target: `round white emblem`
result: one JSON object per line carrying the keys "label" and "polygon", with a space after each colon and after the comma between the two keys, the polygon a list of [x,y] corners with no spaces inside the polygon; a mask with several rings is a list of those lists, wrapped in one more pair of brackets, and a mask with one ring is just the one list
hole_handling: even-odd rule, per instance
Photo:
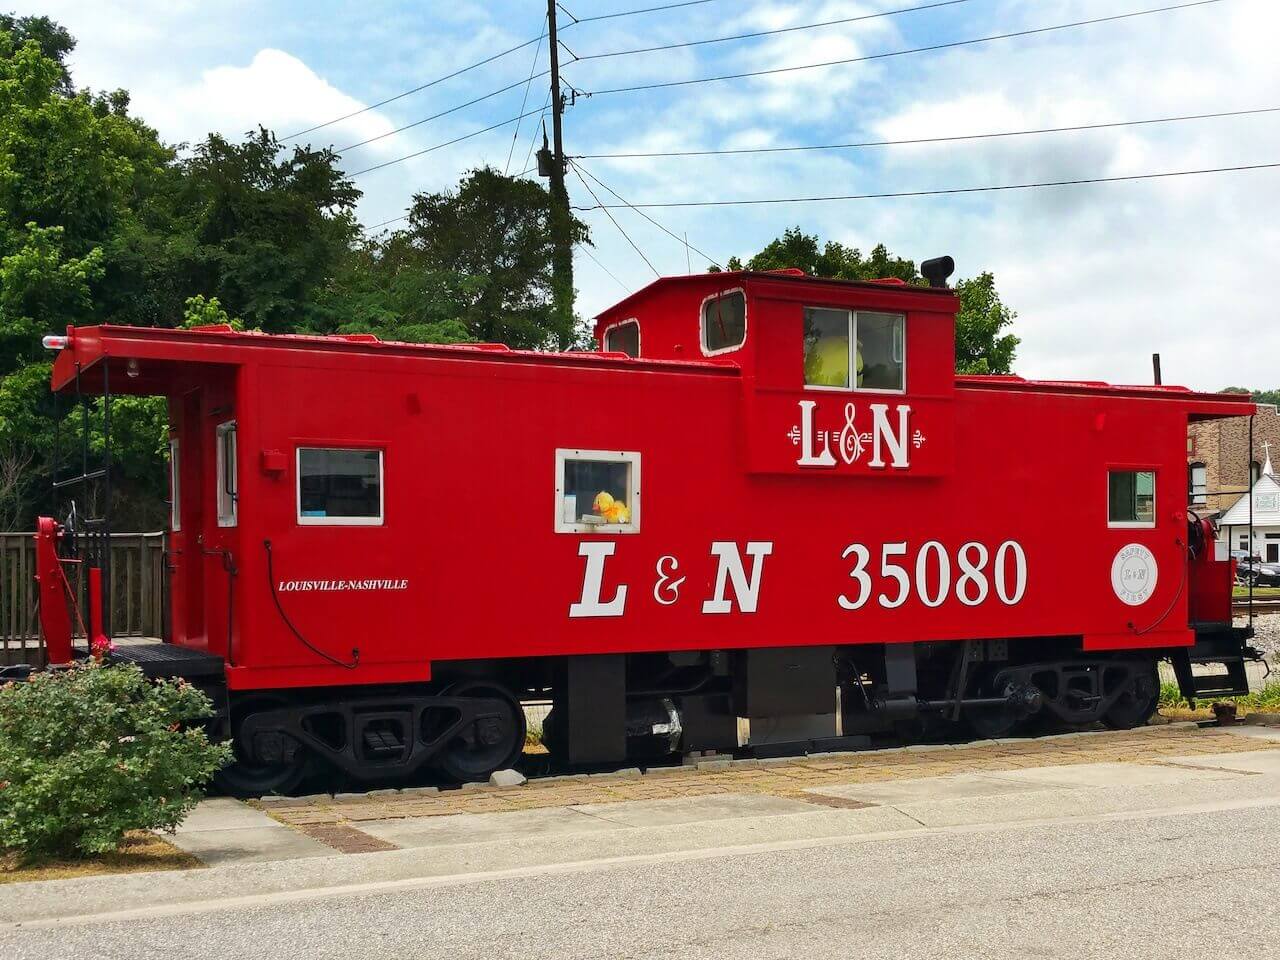
{"label": "round white emblem", "polygon": [[1135,606],[1146,602],[1154,592],[1158,578],[1158,566],[1154,555],[1145,545],[1131,542],[1116,553],[1111,569],[1111,582],[1115,593],[1124,603]]}

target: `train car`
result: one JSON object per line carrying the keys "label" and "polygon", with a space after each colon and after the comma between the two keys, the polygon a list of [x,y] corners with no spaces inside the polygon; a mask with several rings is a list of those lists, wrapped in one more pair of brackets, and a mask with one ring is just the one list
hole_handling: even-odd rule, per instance
{"label": "train car", "polygon": [[[428,765],[457,780],[483,779],[520,756],[526,733],[522,700],[550,699],[544,739],[563,763],[580,766],[740,748],[762,753],[858,746],[879,735],[918,736],[960,721],[988,736],[1013,731],[1035,714],[1126,727],[1145,722],[1157,706],[1159,659],[1171,659],[1189,697],[1242,692],[1250,629],[1231,626],[1231,559],[1214,555],[1212,524],[1187,514],[1185,455],[1188,421],[1252,414],[1248,398],[1173,388],[954,374],[955,297],[943,257],[927,264],[930,285],[823,280],[796,271],[719,273],[662,278],[607,310],[597,320],[598,352],[538,353],[491,345],[412,345],[362,336],[275,336],[218,326],[193,329],[78,327],[54,338],[53,390],[106,397],[122,393],[166,396],[170,418],[169,628],[163,645],[120,644],[114,654],[157,676],[185,676],[215,696],[220,733],[233,740],[238,760],[220,777],[237,794],[290,790],[317,764],[366,781],[409,777]],[[42,615],[52,661],[76,657],[57,575],[69,547],[110,521],[69,515],[40,523]],[[89,545],[79,556],[103,578],[88,633],[105,640],[111,575]],[[57,479],[65,494],[110,479],[110,465]]]}

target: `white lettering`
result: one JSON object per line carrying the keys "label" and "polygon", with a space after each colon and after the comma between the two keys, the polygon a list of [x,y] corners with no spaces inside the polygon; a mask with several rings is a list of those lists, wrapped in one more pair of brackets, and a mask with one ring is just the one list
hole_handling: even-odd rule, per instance
{"label": "white lettering", "polygon": [[810,400],[802,400],[798,402],[801,409],[801,442],[802,452],[797,464],[801,466],[810,466],[831,467],[836,465],[836,460],[830,449],[827,437],[823,437],[823,452],[819,455],[814,454],[814,441],[815,429],[813,412],[817,402]]}
{"label": "white lettering", "polygon": [[731,580],[740,610],[744,613],[755,613],[757,608],[763,558],[772,553],[773,542],[747,542],[746,553],[752,557],[752,571],[748,580],[737,544],[733,542],[712,542],[711,554],[719,558],[714,597],[703,602],[702,610],[704,614],[732,613],[733,603],[726,595],[727,582]]}
{"label": "white lettering", "polygon": [[904,469],[909,467],[908,452],[908,421],[911,407],[907,405],[897,405],[898,425],[896,435],[890,425],[887,414],[888,406],[884,404],[871,404],[870,408],[873,416],[873,455],[868,464],[871,468],[883,469],[885,465],[882,455],[882,439],[892,456],[892,466],[896,469]]}
{"label": "white lettering", "polygon": [[603,603],[601,596],[606,558],[615,554],[616,543],[604,541],[585,541],[579,544],[579,556],[586,557],[582,594],[579,601],[570,605],[568,614],[570,618],[609,617],[623,616],[627,590],[627,585],[620,585],[611,600]]}

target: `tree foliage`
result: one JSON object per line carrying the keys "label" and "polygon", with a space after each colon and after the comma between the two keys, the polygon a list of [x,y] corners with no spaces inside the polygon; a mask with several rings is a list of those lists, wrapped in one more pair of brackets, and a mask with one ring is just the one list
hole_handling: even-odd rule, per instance
{"label": "tree foliage", "polygon": [[[414,196],[403,248],[393,250],[393,259],[406,267],[426,273],[462,298],[460,319],[472,338],[516,347],[566,349],[576,341],[573,319],[564,320],[556,309],[552,278],[551,207],[550,194],[534,181],[508,177],[487,166],[465,176],[456,190]],[[587,241],[586,226],[574,217],[570,231],[573,244]]]}
{"label": "tree foliage", "polygon": [[[67,63],[76,40],[47,17],[0,16],[0,524],[30,528],[36,513],[52,510],[49,484],[54,424],[65,417],[69,404],[56,405],[48,390],[49,359],[40,346],[41,335],[73,325],[105,323],[173,327],[219,323],[276,333],[374,333],[386,339],[419,342],[500,341],[515,347],[562,348],[576,344],[581,331],[557,313],[551,282],[548,192],[537,183],[482,169],[465,176],[457,189],[415,196],[408,227],[373,239],[364,237],[354,213],[360,194],[331,151],[284,145],[263,128],[236,141],[214,133],[194,145],[169,146],[131,111],[126,92],[95,93],[75,88]],[[167,417],[163,399],[120,397],[113,402],[113,457],[119,481],[112,484],[116,524],[149,528],[163,524]],[[67,448],[78,440],[78,419],[62,424]],[[586,243],[586,227],[574,220],[573,239]]]}
{"label": "tree foliage", "polygon": [[[912,284],[925,284],[914,261],[893,255],[880,243],[865,257],[860,250],[834,241],[821,243],[817,235],[805,234],[799,226],[787,230],[745,263],[735,256],[726,263],[729,270],[771,270],[798,268],[813,276],[850,280],[896,278]],[[984,272],[975,277],[956,281],[955,290],[961,302],[956,321],[956,371],[965,374],[1005,374],[1011,372],[1019,338],[1009,332],[1016,314],[1001,301],[991,272]]]}

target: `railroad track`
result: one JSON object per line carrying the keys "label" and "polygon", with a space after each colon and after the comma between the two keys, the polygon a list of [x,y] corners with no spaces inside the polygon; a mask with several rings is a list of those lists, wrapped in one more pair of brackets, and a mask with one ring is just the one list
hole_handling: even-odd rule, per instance
{"label": "railroad track", "polygon": [[[1280,599],[1270,599],[1266,600],[1253,600],[1252,609],[1255,614],[1273,614],[1280,613]],[[1232,600],[1232,614],[1243,615],[1249,613],[1250,605],[1248,600]]]}

